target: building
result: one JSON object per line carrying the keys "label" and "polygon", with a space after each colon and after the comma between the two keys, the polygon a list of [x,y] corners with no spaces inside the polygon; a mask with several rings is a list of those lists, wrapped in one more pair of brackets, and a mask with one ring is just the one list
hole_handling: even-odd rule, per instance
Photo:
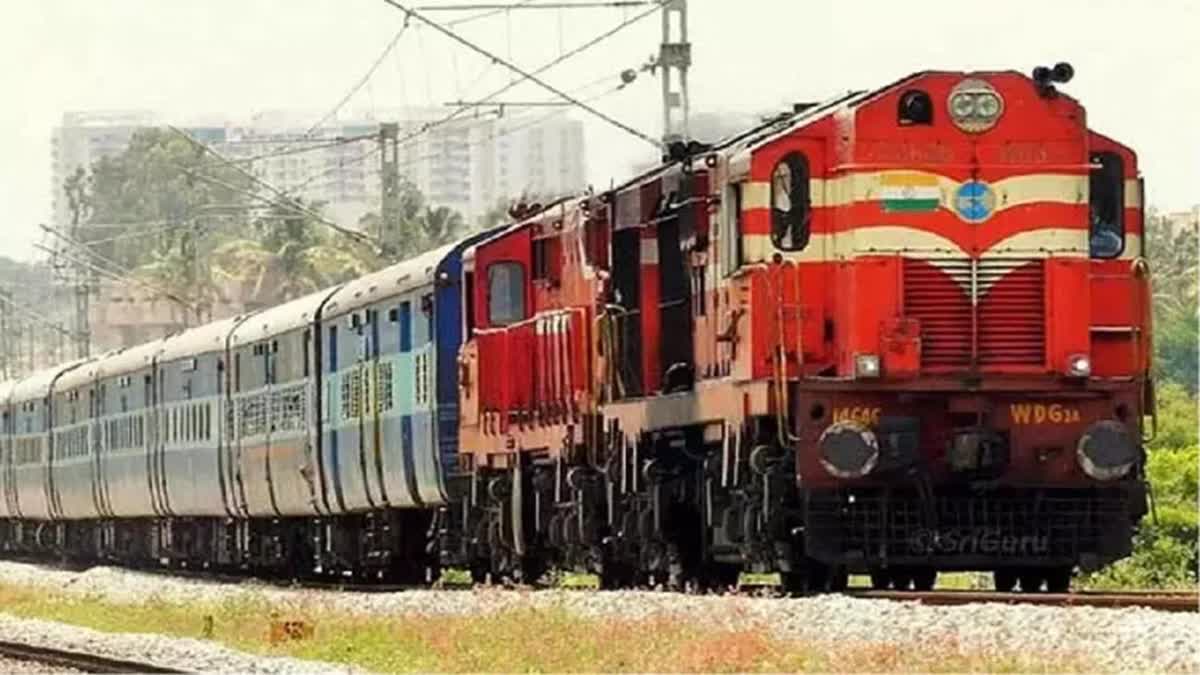
{"label": "building", "polygon": [[[440,108],[405,108],[330,120],[314,130],[312,121],[321,118],[322,112],[285,110],[262,112],[242,121],[221,116],[172,122],[231,161],[239,162],[265,182],[320,206],[329,219],[354,228],[365,214],[381,210],[380,124],[392,120],[399,124],[399,173],[421,191],[430,205],[451,207],[472,224],[503,200],[526,194],[551,197],[585,189],[582,122],[563,117],[543,118],[531,124],[526,117],[508,118],[480,115],[445,122],[447,110]],[[135,131],[169,122],[149,111],[68,113],[52,132],[52,219],[59,228],[70,224],[71,214],[63,183],[79,168],[89,169],[96,160],[123,152]],[[94,342],[100,348],[114,348],[156,338],[195,321],[172,302],[151,296],[138,287],[105,281],[99,290],[89,312]],[[213,319],[248,309],[251,299],[244,289],[228,288],[212,309]]]}
{"label": "building", "polygon": [[579,191],[586,187],[583,129],[580,121],[556,115],[537,124],[513,122],[498,125],[498,137],[495,144],[495,179],[493,204],[497,198],[511,198],[524,194],[546,197],[556,197]]}
{"label": "building", "polygon": [[126,148],[133,134],[139,129],[154,124],[154,114],[148,111],[95,111],[91,112],[69,112],[64,115],[61,125],[53,129],[51,137],[51,210],[53,222],[62,227],[71,221],[70,205],[63,187],[67,178],[80,168],[88,169],[98,160],[118,154]]}
{"label": "building", "polygon": [[[182,129],[228,158],[241,161],[266,182],[323,206],[328,217],[352,228],[365,213],[380,210],[380,156],[377,138],[381,122],[398,121],[400,128],[399,171],[425,195],[430,205],[452,207],[471,221],[496,205],[498,200],[515,198],[521,194],[561,195],[585,188],[583,123],[557,115],[532,124],[520,118],[511,120],[485,115],[444,122],[447,111],[440,108],[407,108],[386,110],[353,118],[332,120],[316,129],[310,128],[321,113],[285,110],[259,112],[248,120],[214,119],[179,122]],[[65,114],[61,125],[52,132],[52,214],[58,226],[67,225],[71,217],[63,183],[78,168],[89,168],[97,159],[121,153],[136,130],[165,122],[149,111],[125,112],[76,112]]]}

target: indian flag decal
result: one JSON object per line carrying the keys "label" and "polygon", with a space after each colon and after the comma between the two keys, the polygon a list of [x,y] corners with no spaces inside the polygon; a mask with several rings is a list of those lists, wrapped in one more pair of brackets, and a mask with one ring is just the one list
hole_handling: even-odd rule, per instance
{"label": "indian flag decal", "polygon": [[931,174],[898,172],[884,174],[881,178],[881,191],[880,196],[881,208],[887,212],[921,212],[938,210],[941,200],[941,193],[937,177]]}

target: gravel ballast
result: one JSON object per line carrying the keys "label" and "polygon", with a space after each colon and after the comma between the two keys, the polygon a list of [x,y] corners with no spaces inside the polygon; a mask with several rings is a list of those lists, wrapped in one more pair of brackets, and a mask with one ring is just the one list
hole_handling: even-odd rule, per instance
{"label": "gravel ballast", "polygon": [[[4,640],[43,646],[172,668],[187,672],[285,673],[348,672],[347,668],[325,663],[311,662],[281,657],[265,657],[238,652],[209,641],[167,637],[152,634],[108,633],[62,623],[13,617],[0,613],[0,635]],[[60,670],[26,662],[28,666],[42,669],[22,672],[63,672]],[[7,672],[0,661],[0,672]]]}
{"label": "gravel ballast", "polygon": [[[921,649],[932,644],[950,646],[962,655],[1009,654],[1079,660],[1087,666],[1112,671],[1200,671],[1200,614],[1163,612],[1140,608],[1061,607],[986,603],[955,606],[928,606],[917,603],[829,595],[806,598],[756,598],[741,596],[704,596],[642,591],[535,591],[484,589],[465,591],[419,590],[383,593],[282,588],[255,582],[231,584],[168,577],[107,567],[74,572],[0,561],[0,583],[22,586],[37,586],[122,604],[145,602],[150,597],[167,603],[218,603],[243,598],[264,600],[282,608],[293,607],[382,616],[413,615],[476,615],[513,609],[561,609],[584,617],[638,619],[671,618],[700,625],[768,630],[778,638],[851,649],[855,645],[890,645],[902,649]],[[224,664],[221,659],[248,658],[243,666],[228,662],[232,669],[259,672],[284,672],[307,669],[303,663],[243,656],[204,641],[149,639],[183,643],[183,650],[204,650],[201,663]],[[90,632],[94,637],[117,645],[124,637]],[[0,621],[0,634],[8,633],[11,619]],[[130,648],[145,636],[134,636],[127,641]],[[307,670],[329,668],[326,664],[309,664]]]}

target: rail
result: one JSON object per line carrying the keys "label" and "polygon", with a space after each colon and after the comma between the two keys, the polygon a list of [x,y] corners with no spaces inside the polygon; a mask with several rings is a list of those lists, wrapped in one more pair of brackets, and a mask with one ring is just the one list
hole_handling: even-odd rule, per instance
{"label": "rail", "polygon": [[1200,612],[1200,592],[1194,591],[1171,592],[1167,591],[1106,592],[1084,591],[1069,593],[1006,593],[989,591],[951,590],[920,592],[872,590],[852,591],[846,594],[858,598],[915,601],[930,605],[954,605],[978,603],[1023,604],[1058,606],[1080,606],[1116,608],[1141,607],[1162,611],[1181,612]]}
{"label": "rail", "polygon": [[44,646],[12,641],[0,641],[0,655],[19,660],[39,663],[59,668],[78,670],[91,673],[184,673],[188,671],[165,667],[160,665]]}

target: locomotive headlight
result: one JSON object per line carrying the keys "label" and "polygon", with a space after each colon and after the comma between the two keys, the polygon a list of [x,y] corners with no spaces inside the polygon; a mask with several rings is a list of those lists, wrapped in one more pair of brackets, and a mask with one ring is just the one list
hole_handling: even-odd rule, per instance
{"label": "locomotive headlight", "polygon": [[859,378],[878,378],[881,374],[881,368],[879,355],[874,354],[857,354],[855,357],[855,375]]}
{"label": "locomotive headlight", "polygon": [[1077,459],[1081,467],[1087,475],[1097,480],[1113,480],[1126,476],[1137,461],[1139,453],[1137,444],[1126,426],[1120,422],[1113,420],[1104,420],[1092,424],[1081,438],[1077,447]]}
{"label": "locomotive headlight", "polygon": [[1092,368],[1089,355],[1084,354],[1075,354],[1068,357],[1067,364],[1067,371],[1070,376],[1075,377],[1086,377],[1090,376]]}
{"label": "locomotive headlight", "polygon": [[975,112],[975,101],[973,95],[965,92],[953,95],[950,101],[950,109],[953,117],[956,121],[968,118]]}
{"label": "locomotive headlight", "polygon": [[964,80],[953,88],[947,100],[947,105],[951,119],[956,126],[966,132],[975,133],[985,131],[995,125],[1004,110],[1004,102],[999,93],[986,81],[972,78]]}
{"label": "locomotive headlight", "polygon": [[980,94],[975,101],[975,112],[981,117],[987,119],[995,118],[1000,112],[1000,104],[999,100],[995,95],[989,94]]}
{"label": "locomotive headlight", "polygon": [[856,421],[839,421],[829,426],[822,434],[819,440],[821,465],[833,476],[839,478],[860,478],[870,473],[878,465],[879,455],[878,441],[874,433]]}

